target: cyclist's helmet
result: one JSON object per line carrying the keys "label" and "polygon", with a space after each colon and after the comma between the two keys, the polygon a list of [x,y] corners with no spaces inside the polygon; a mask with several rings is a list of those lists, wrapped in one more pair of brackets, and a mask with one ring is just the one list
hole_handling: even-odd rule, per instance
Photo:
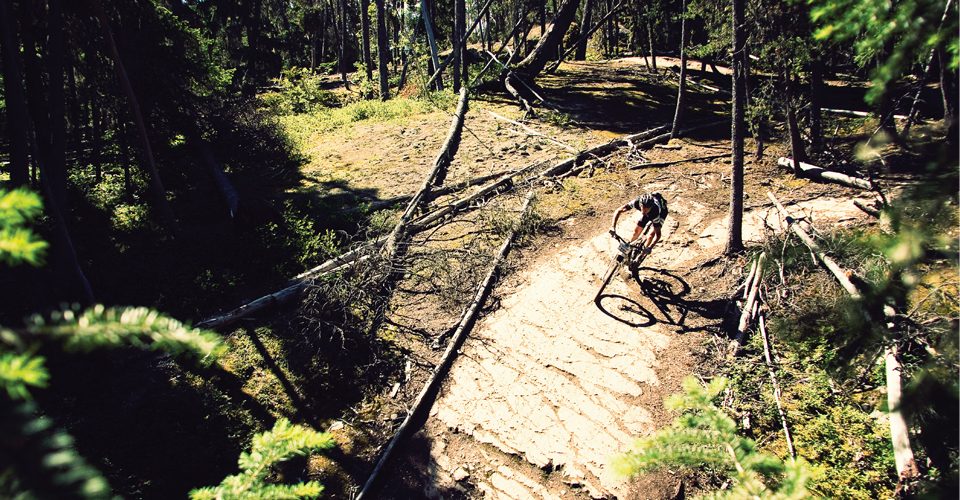
{"label": "cyclist's helmet", "polygon": [[651,208],[658,205],[656,198],[660,196],[659,193],[654,193],[650,194],[644,193],[636,198],[633,203],[633,208],[639,210],[641,206],[645,206]]}

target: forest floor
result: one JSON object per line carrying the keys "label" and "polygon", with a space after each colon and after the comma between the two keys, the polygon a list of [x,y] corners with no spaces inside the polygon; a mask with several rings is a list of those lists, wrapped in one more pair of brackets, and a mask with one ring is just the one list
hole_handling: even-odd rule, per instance
{"label": "forest floor", "polygon": [[[426,423],[392,464],[380,497],[591,498],[671,498],[680,477],[667,472],[626,480],[612,472],[610,459],[629,449],[634,439],[666,426],[673,417],[664,407],[664,397],[679,391],[683,377],[708,372],[717,352],[727,346],[732,293],[745,274],[746,258],[722,259],[728,226],[729,156],[643,169],[642,164],[729,154],[729,127],[720,126],[644,151],[621,150],[557,184],[523,186],[417,240],[420,256],[439,250],[489,249],[500,243],[480,238],[502,218],[515,218],[521,195],[529,188],[538,190],[535,212],[542,222],[540,231],[511,253],[508,275],[502,278],[455,362]],[[407,358],[406,370],[367,404],[367,418],[337,422],[332,429],[343,444],[364,438],[368,445],[353,452],[366,465],[345,471],[351,479],[338,485],[322,463],[313,472],[336,496],[357,490],[382,444],[388,440],[439,359],[448,332],[459,320],[459,311],[486,269],[465,266],[462,260],[413,269],[393,302],[386,330]],[[526,123],[549,136],[579,149],[665,123],[672,116],[675,82],[673,73],[649,74],[638,57],[613,61],[566,63],[558,74],[537,81],[555,112]],[[451,114],[440,109],[400,121],[363,124],[311,137],[305,188],[353,194],[372,201],[414,192],[422,181],[446,133]],[[851,203],[858,191],[796,178],[775,165],[787,146],[774,140],[762,160],[747,156],[743,239],[748,247],[759,246],[768,234],[785,230],[765,192],[772,191],[796,215],[803,215],[821,230],[864,222],[864,214]],[[487,94],[471,100],[460,148],[446,180],[447,185],[536,162],[555,162],[569,156],[561,147],[521,132],[487,111],[516,119],[522,114],[507,97]],[[613,211],[641,192],[661,191],[670,206],[662,241],[636,274],[613,278],[598,306],[592,301],[617,246],[607,233]],[[694,88],[688,120],[699,123],[724,114],[726,96]],[[638,214],[622,217],[618,230],[624,237],[631,232]]]}

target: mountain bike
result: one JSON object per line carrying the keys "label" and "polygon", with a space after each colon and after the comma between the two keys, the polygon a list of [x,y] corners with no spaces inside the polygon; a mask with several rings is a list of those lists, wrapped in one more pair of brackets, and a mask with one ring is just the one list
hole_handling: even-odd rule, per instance
{"label": "mountain bike", "polygon": [[615,231],[611,230],[610,233],[618,242],[618,253],[613,259],[607,271],[604,276],[600,287],[594,299],[595,303],[599,304],[600,297],[614,275],[616,275],[624,263],[628,263],[628,270],[635,271],[650,253],[643,248],[643,242],[652,224],[648,223],[637,240],[633,243],[627,241],[618,235]]}

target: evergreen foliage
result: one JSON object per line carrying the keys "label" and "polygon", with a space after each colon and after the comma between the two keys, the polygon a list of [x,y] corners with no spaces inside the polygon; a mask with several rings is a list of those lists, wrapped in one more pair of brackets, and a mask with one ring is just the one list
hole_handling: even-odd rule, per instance
{"label": "evergreen foliage", "polygon": [[883,0],[808,0],[814,7],[811,13],[813,21],[820,24],[815,36],[819,39],[833,39],[839,41],[853,41],[856,62],[862,67],[866,67],[876,61],[882,62],[872,72],[873,86],[867,93],[868,102],[875,102],[889,86],[915,64],[924,62],[928,54],[941,45],[945,45],[949,53],[948,63],[951,71],[956,71],[960,60],[960,39],[957,35],[958,30],[957,3],[953,3],[945,18],[946,22],[941,26],[940,22],[948,5],[948,0],[909,0],[894,2]]}
{"label": "evergreen foliage", "polygon": [[633,450],[615,460],[614,467],[623,474],[634,475],[645,471],[674,466],[709,469],[732,479],[734,484],[731,489],[719,491],[707,497],[720,499],[759,498],[797,499],[809,497],[806,482],[810,472],[806,463],[802,461],[784,463],[779,458],[758,451],[756,443],[751,439],[738,436],[736,422],[712,402],[727,387],[727,379],[717,378],[704,388],[692,376],[683,381],[684,392],[670,397],[665,404],[671,409],[684,412],[668,428],[637,441]]}
{"label": "evergreen foliage", "polygon": [[273,467],[291,458],[333,448],[335,443],[331,435],[318,432],[306,427],[292,424],[285,418],[281,418],[275,424],[272,430],[256,435],[253,439],[250,451],[242,453],[239,458],[240,473],[226,477],[220,485],[193,490],[190,495],[193,500],[239,499],[271,499],[316,498],[323,492],[323,486],[315,481],[296,484],[271,484],[266,482]]}
{"label": "evergreen foliage", "polygon": [[15,265],[21,263],[27,263],[35,266],[41,263],[47,244],[38,238],[32,230],[23,226],[28,221],[38,216],[43,208],[39,197],[23,188],[7,191],[0,188],[0,262],[9,265]]}

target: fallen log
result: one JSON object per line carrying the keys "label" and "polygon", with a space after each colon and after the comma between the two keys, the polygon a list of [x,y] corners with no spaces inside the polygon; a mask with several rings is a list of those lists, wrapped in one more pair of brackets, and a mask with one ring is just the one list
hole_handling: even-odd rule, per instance
{"label": "fallen log", "polygon": [[[541,174],[541,178],[553,177],[561,174],[592,157],[600,157],[621,147],[628,146],[638,148],[646,148],[658,143],[668,141],[671,137],[669,124],[639,133],[625,136],[586,150],[571,158],[559,163]],[[698,125],[682,130],[679,135],[683,135],[701,129],[724,123],[727,121],[717,121]]]}
{"label": "fallen log", "polygon": [[[875,188],[868,180],[824,169],[820,167],[803,162],[799,162],[800,169],[805,177],[837,183],[850,187],[861,189],[870,190]],[[794,165],[793,159],[781,157],[777,161],[778,165],[792,170]]]}
{"label": "fallen log", "polygon": [[533,116],[537,116],[535,110],[530,104],[517,90],[510,82],[513,72],[508,72],[503,80],[504,88],[516,99],[517,99],[522,109],[524,109],[525,113],[529,114]]}
{"label": "fallen log", "polygon": [[796,453],[787,421],[786,414],[781,402],[781,390],[775,373],[767,331],[765,325],[765,319],[762,313],[758,319],[758,324],[763,341],[764,349],[764,355],[766,364],[773,389],[773,394],[784,433],[786,443],[792,459],[796,459]]}
{"label": "fallen log", "polygon": [[384,248],[388,263],[392,263],[398,251],[398,247],[406,238],[405,234],[407,225],[417,211],[421,209],[428,199],[430,190],[435,186],[441,185],[446,175],[446,170],[458,150],[463,124],[467,110],[468,90],[465,85],[461,90],[458,104],[446,140],[442,145],[431,170],[426,177],[420,190],[414,194],[394,228],[388,236]]}
{"label": "fallen log", "polygon": [[857,299],[861,298],[860,293],[847,274],[832,258],[825,254],[819,246],[808,233],[795,223],[796,219],[793,218],[771,191],[767,192],[768,197],[774,204],[783,218],[787,223],[789,228],[799,237],[810,250],[813,255],[835,276],[843,287],[853,298]]}
{"label": "fallen log", "polygon": [[[902,370],[897,357],[896,344],[891,344],[885,350],[885,369],[888,400],[888,414],[890,422],[891,438],[899,480],[898,489],[903,482],[917,477],[919,473],[909,435],[909,427],[903,414],[900,410],[902,393],[900,374]],[[821,262],[835,277],[848,294],[855,300],[862,299],[862,293],[850,279],[850,274],[830,258],[826,256],[807,234],[795,224],[793,219],[772,193],[768,191],[768,197],[774,202],[781,214],[793,230],[815,255],[819,257]],[[896,315],[891,306],[885,306],[883,310],[886,318],[891,319]],[[869,323],[874,322],[866,308],[861,310]]]}
{"label": "fallen log", "polygon": [[868,207],[860,202],[859,200],[853,200],[853,204],[858,208],[868,214],[876,218],[880,218],[880,213],[878,210]]}
{"label": "fallen log", "polygon": [[746,298],[738,324],[736,338],[731,344],[731,356],[735,356],[740,348],[744,343],[751,319],[755,314],[755,308],[758,304],[758,300],[759,288],[762,281],[764,269],[765,253],[761,253],[755,261],[755,272],[751,272],[750,276],[751,280],[745,290],[745,294]]}
{"label": "fallen log", "polygon": [[[826,108],[821,108],[821,111],[829,113],[843,116],[856,117],[871,117],[876,115],[871,113],[862,111],[840,109]],[[907,115],[893,115],[893,118],[900,120],[908,119]]]}
{"label": "fallen log", "polygon": [[[482,184],[491,180],[499,178],[507,174],[515,173],[519,170],[513,169],[508,169],[480,176],[464,181],[437,189],[431,191],[430,195],[431,199],[459,192],[467,188]],[[412,194],[407,194],[373,202],[366,208],[369,210],[378,210],[393,206],[399,203],[409,202],[413,196]],[[343,210],[341,213],[351,213],[359,211],[363,208],[358,206]]]}
{"label": "fallen log", "polygon": [[[400,444],[417,430],[427,419],[441,385],[458,353],[461,346],[470,332],[484,303],[492,290],[495,280],[517,234],[516,227],[508,236],[501,246],[492,266],[485,277],[478,286],[473,300],[465,310],[439,364],[435,367],[431,376],[420,392],[413,406],[380,456],[370,475],[356,499],[372,498],[380,474]],[[526,218],[532,202],[534,191],[530,190],[527,195],[521,212],[520,221]]]}
{"label": "fallen log", "polygon": [[[621,137],[604,144],[590,148],[579,153],[575,156],[561,162],[540,174],[541,178],[552,177],[563,173],[576,165],[576,164],[594,156],[601,156],[622,147],[633,145],[639,147],[648,142],[652,143],[650,137],[654,141],[663,140],[664,135],[663,132],[669,130],[669,125],[664,125],[646,131]],[[644,141],[636,145],[634,141]],[[669,131],[666,135],[669,139]]]}
{"label": "fallen log", "polygon": [[696,157],[670,161],[639,164],[628,168],[632,169],[650,168],[657,167],[662,167],[687,162],[694,162],[710,160],[730,156],[728,152],[723,154],[719,154]]}

